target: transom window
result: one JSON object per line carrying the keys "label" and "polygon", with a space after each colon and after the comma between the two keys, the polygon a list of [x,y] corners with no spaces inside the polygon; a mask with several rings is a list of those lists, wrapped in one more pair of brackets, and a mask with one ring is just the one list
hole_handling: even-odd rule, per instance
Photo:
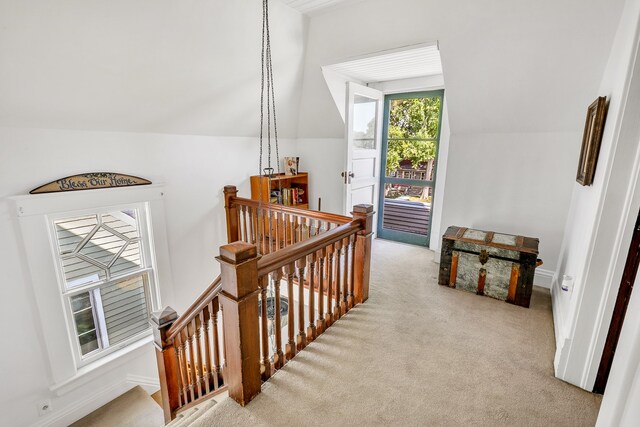
{"label": "transom window", "polygon": [[81,362],[85,363],[108,353],[148,334],[151,306],[149,293],[154,275],[151,261],[148,231],[143,227],[146,211],[143,205],[79,214],[56,219],[52,223],[56,249],[55,254],[59,265],[61,288],[67,307],[70,329],[76,344],[76,350]]}

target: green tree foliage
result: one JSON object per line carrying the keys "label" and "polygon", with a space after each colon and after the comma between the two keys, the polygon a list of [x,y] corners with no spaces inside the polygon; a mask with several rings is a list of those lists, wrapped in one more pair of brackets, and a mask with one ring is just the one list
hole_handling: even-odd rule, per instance
{"label": "green tree foliage", "polygon": [[387,161],[387,172],[397,170],[402,160],[410,160],[414,168],[418,168],[423,163],[435,158],[436,152],[435,141],[416,141],[411,139],[436,139],[438,130],[441,104],[439,96],[431,98],[397,99],[391,101],[389,117],[389,125]]}

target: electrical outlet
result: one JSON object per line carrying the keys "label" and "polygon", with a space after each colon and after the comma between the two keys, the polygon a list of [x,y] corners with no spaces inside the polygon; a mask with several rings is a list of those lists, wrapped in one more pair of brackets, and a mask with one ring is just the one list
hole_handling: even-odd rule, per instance
{"label": "electrical outlet", "polygon": [[46,415],[51,412],[52,408],[51,404],[51,400],[47,399],[48,400],[43,400],[38,403],[38,410],[39,416],[43,416]]}

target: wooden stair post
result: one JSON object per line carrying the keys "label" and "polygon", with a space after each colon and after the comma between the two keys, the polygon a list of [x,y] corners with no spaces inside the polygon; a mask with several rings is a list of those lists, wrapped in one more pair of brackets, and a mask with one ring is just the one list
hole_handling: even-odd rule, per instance
{"label": "wooden stair post", "polygon": [[364,228],[356,234],[356,247],[354,261],[354,304],[358,304],[362,303],[368,299],[369,291],[370,270],[371,250],[371,244],[373,225],[373,214],[374,216],[373,206],[368,204],[354,205],[352,214],[354,219],[362,219]]}
{"label": "wooden stair post", "polygon": [[222,290],[219,295],[223,310],[223,321],[226,357],[226,364],[224,379],[229,391],[229,396],[243,407],[261,391],[260,354],[260,335],[258,317],[258,298],[259,292],[257,263],[259,258],[256,246],[242,242],[235,242],[220,247],[220,254],[217,258],[221,265]]}
{"label": "wooden stair post", "polygon": [[228,243],[232,243],[239,240],[239,215],[237,207],[232,202],[233,198],[237,197],[238,189],[234,186],[229,185],[224,187],[225,210],[226,214],[227,236]]}
{"label": "wooden stair post", "polygon": [[160,387],[165,423],[170,422],[176,409],[179,407],[179,371],[178,360],[174,345],[166,340],[167,332],[174,322],[178,317],[176,311],[169,307],[165,307],[162,311],[152,313],[151,320],[155,326],[153,330],[160,384]]}

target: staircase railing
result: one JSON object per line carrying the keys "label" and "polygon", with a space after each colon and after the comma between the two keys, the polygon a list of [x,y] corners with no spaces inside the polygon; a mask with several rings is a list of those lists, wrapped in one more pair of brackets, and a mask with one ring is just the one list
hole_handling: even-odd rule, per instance
{"label": "staircase railing", "polygon": [[180,318],[170,307],[152,317],[157,326],[155,337],[165,420],[170,421],[181,411],[227,389],[230,396],[243,406],[259,393],[262,383],[356,304],[364,302],[368,297],[373,210],[371,205],[354,206],[353,218],[283,206],[265,205],[253,200],[238,198],[236,187],[228,186],[224,189],[228,244],[220,247],[221,274]]}

